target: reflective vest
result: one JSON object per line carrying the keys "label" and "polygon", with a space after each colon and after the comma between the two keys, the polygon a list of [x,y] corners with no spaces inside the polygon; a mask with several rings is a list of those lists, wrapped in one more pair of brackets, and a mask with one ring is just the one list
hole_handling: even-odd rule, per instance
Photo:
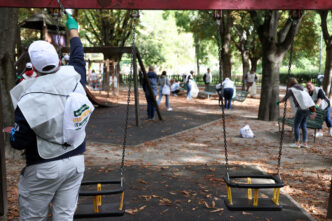
{"label": "reflective vest", "polygon": [[[64,111],[67,98],[72,92],[76,92],[86,96],[85,91],[80,82],[81,77],[75,70],[73,66],[62,66],[56,73],[44,75],[28,81],[24,81],[19,84],[10,91],[14,107],[15,110],[18,105],[31,129],[35,132],[37,139],[37,146],[40,157],[44,159],[51,159],[62,155],[77,148],[80,145],[70,146],[64,145],[63,127]],[[84,136],[80,144],[84,142],[85,137]]]}

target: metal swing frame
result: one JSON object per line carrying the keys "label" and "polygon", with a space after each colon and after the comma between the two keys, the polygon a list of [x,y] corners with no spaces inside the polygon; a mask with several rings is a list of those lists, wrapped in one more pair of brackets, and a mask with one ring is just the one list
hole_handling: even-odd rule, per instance
{"label": "metal swing frame", "polygon": [[[226,134],[226,126],[225,119],[224,102],[222,98],[221,100],[222,119],[223,125],[224,148],[225,150],[225,158],[226,176],[223,178],[226,184],[227,192],[227,199],[223,200],[225,204],[229,210],[240,211],[246,210],[259,211],[278,211],[282,210],[282,205],[279,204],[280,187],[281,188],[285,186],[280,176],[280,168],[282,153],[284,130],[285,119],[286,115],[287,103],[285,104],[284,109],[282,123],[282,127],[278,157],[277,175],[230,175],[229,171],[228,154],[228,148]],[[220,25],[221,15],[222,12],[218,13],[215,10],[215,17],[218,28],[219,70],[221,82],[222,82],[222,62],[221,39]],[[232,188],[239,189],[247,189],[248,195],[246,198],[234,198],[232,194]],[[272,196],[272,199],[259,199],[259,189],[274,189]],[[290,77],[293,51],[293,45],[294,37],[291,43],[289,62],[288,71],[288,78]],[[272,183],[260,182],[253,183],[252,179],[267,180],[272,180]],[[238,179],[243,179],[246,178],[248,183],[242,183],[234,182]],[[254,198],[252,195],[252,189],[254,192]]]}
{"label": "metal swing frame", "polygon": [[[125,118],[124,133],[122,148],[122,156],[120,170],[120,180],[110,180],[88,181],[82,182],[80,186],[96,186],[96,191],[85,191],[80,189],[79,196],[89,196],[93,197],[93,205],[89,204],[78,204],[74,217],[75,219],[84,218],[116,217],[125,215],[124,196],[125,191],[124,170],[125,153],[127,142],[127,134],[129,114],[130,101],[131,91],[131,84],[133,73],[133,68],[135,60],[136,49],[135,44],[136,22],[139,17],[139,10],[132,14],[133,19],[132,36],[132,45],[131,49],[132,59],[129,76],[130,81],[129,82],[127,100],[127,105]],[[120,201],[118,205],[108,203],[102,204],[102,196],[112,195],[116,195],[120,193]],[[114,189],[106,190],[102,190],[102,185],[118,185],[119,187]],[[66,11],[60,0],[57,1],[62,11],[67,15]],[[61,54],[61,46],[59,43],[60,39],[57,38],[59,47],[58,49],[58,53]],[[57,25],[57,35],[59,36],[60,32]],[[111,208],[118,207],[115,211]],[[59,19],[57,24],[59,26]]]}

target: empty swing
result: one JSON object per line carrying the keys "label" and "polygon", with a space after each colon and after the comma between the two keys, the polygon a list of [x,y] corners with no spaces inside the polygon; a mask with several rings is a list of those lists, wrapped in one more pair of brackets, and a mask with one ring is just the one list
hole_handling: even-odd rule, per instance
{"label": "empty swing", "polygon": [[[240,211],[246,210],[263,211],[278,211],[282,210],[282,205],[279,204],[280,187],[281,188],[285,186],[280,176],[280,168],[282,153],[284,131],[284,127],[287,105],[285,104],[284,108],[279,150],[278,156],[277,173],[276,175],[252,175],[248,174],[240,175],[234,175],[229,173],[228,146],[227,147],[225,116],[223,99],[221,99],[222,118],[223,126],[223,131],[225,155],[225,160],[226,174],[224,178],[227,190],[227,197],[225,200],[225,204],[228,209]],[[221,42],[220,23],[221,15],[216,12],[215,16],[218,28],[218,37],[219,59],[219,72],[222,79],[222,61]],[[273,189],[272,198],[259,198],[259,189]],[[241,198],[235,197],[232,193],[232,189],[247,189],[247,196]],[[288,74],[288,78],[290,77],[292,61],[293,43],[292,39],[290,52]],[[246,181],[242,182],[244,178]]]}

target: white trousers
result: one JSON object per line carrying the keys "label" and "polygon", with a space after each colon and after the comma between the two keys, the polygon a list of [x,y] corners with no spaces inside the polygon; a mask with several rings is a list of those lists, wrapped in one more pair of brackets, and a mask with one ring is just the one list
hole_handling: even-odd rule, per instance
{"label": "white trousers", "polygon": [[20,221],[42,221],[47,220],[50,206],[50,202],[52,205],[52,221],[65,221],[73,220],[73,216],[76,208],[78,197],[78,193],[83,176],[85,167],[84,164],[84,155],[79,155],[64,159],[40,164],[38,164],[29,166],[25,168],[23,175],[21,175],[18,187],[19,191]]}

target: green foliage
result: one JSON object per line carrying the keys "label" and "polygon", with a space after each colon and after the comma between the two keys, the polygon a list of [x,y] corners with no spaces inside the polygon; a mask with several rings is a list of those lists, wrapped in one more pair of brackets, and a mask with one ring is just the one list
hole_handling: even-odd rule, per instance
{"label": "green foliage", "polygon": [[[318,65],[319,60],[320,42],[320,28],[317,22],[319,19],[317,13],[314,11],[307,11],[304,16],[302,20],[297,34],[295,37],[294,42],[293,57],[293,61],[297,68],[305,69],[309,66],[310,67],[314,65]],[[289,52],[283,61],[283,65],[288,65]]]}
{"label": "green foliage", "polygon": [[158,65],[156,66],[158,66],[162,64],[166,61],[164,54],[160,52],[162,52],[162,44],[157,38],[153,32],[149,34],[148,35],[140,33],[137,38],[136,45],[141,55],[144,60],[146,66]]}
{"label": "green foliage", "polygon": [[[173,13],[176,20],[176,24],[179,30],[180,31],[185,32],[192,33],[194,38],[194,46],[196,49],[196,53],[197,59],[201,62],[199,63],[207,64],[209,58],[208,54],[211,49],[212,51],[215,46],[216,41],[216,32],[217,28],[214,20],[212,14],[207,11],[177,11]],[[169,17],[171,13],[168,12],[164,15],[165,19]],[[214,44],[211,44],[211,41],[214,41]]]}
{"label": "green foliage", "polygon": [[124,47],[131,33],[133,23],[133,19],[131,16],[132,11],[126,10],[90,10],[79,10],[78,17],[78,21],[83,31],[80,35],[83,35],[90,45],[97,46],[107,46]]}

